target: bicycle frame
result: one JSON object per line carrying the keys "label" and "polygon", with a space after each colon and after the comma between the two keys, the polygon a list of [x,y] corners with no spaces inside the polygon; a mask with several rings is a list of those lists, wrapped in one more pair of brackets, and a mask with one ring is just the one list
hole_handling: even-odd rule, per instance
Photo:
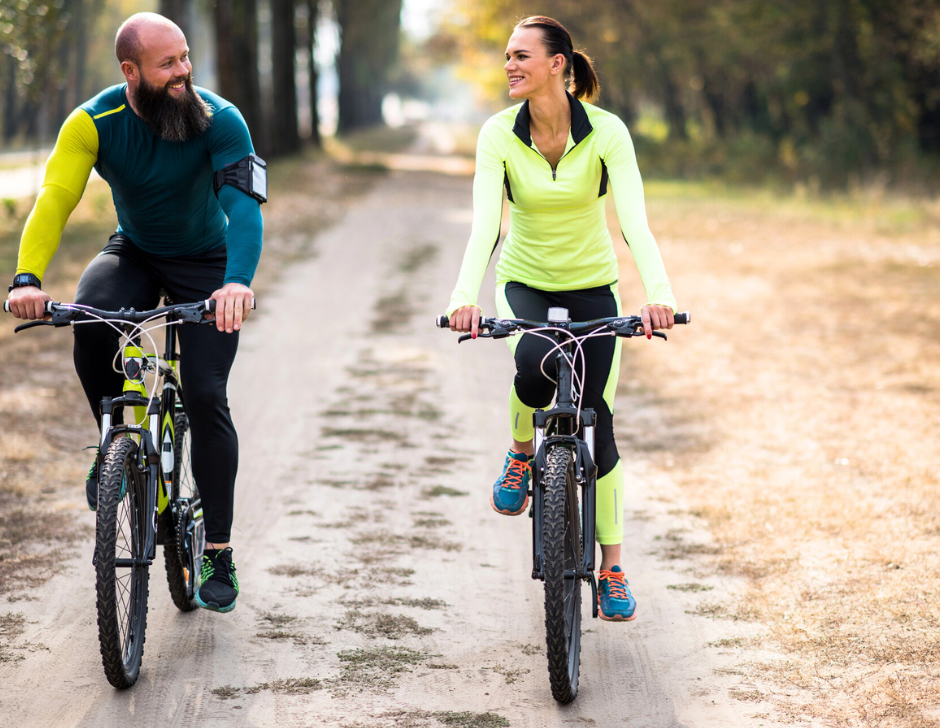
{"label": "bicycle frame", "polygon": [[[140,447],[138,451],[138,467],[143,472],[148,471],[145,508],[149,516],[150,527],[145,535],[145,552],[148,566],[153,563],[156,553],[158,527],[157,519],[169,506],[169,492],[172,482],[175,459],[175,422],[179,389],[177,341],[175,326],[166,326],[164,356],[150,358],[131,340],[125,344],[122,354],[125,379],[122,397],[103,397],[101,404],[101,438],[99,444],[99,472],[102,467],[105,455],[116,435],[136,436]],[[144,379],[147,372],[155,369],[157,375],[156,388],[162,380],[162,395],[148,399]],[[128,407],[133,409],[135,424],[112,425],[115,412],[121,412]]]}
{"label": "bicycle frame", "polygon": [[[569,341],[556,353],[557,379],[557,392],[555,406],[547,410],[537,409],[534,414],[536,452],[533,469],[532,492],[533,500],[530,514],[533,518],[533,564],[532,579],[544,580],[542,565],[543,504],[544,490],[541,484],[550,449],[561,446],[573,449],[575,481],[581,487],[580,512],[584,547],[580,568],[570,575],[566,572],[565,577],[588,580],[592,586],[594,616],[597,616],[597,585],[594,577],[596,517],[595,513],[597,468],[594,459],[594,431],[596,416],[592,409],[579,410],[571,396],[571,363],[565,352],[570,352],[574,342]],[[568,493],[569,499],[577,497],[575,493]],[[564,328],[564,324],[555,324],[560,328]],[[579,431],[584,435],[578,438]]]}

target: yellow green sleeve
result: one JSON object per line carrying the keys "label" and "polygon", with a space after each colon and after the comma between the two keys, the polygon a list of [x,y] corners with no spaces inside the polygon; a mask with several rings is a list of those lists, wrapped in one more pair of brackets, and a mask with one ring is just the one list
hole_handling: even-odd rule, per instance
{"label": "yellow green sleeve", "polygon": [[478,139],[473,190],[473,217],[471,233],[463,259],[458,279],[446,311],[448,316],[461,307],[468,305],[476,305],[483,277],[498,240],[500,230],[505,170],[502,156],[492,137],[493,132],[499,133],[488,124],[483,127]]}
{"label": "yellow green sleeve", "polygon": [[63,125],[54,149],[47,162],[43,184],[35,205],[27,220],[21,239],[16,273],[31,273],[42,279],[49,263],[57,249],[68,218],[80,200],[91,171],[97,160],[98,148],[98,136],[94,123],[87,112],[77,108],[68,118]]}
{"label": "yellow green sleeve", "polygon": [[611,131],[604,155],[604,162],[607,167],[621,229],[630,249],[646,292],[647,303],[670,306],[676,313],[677,307],[658,247],[648,224],[642,181],[637,164],[633,143],[626,126],[618,119],[612,118]]}

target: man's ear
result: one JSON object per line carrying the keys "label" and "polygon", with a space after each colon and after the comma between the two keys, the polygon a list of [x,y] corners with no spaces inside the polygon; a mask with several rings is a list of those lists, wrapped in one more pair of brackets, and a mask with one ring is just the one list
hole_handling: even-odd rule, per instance
{"label": "man's ear", "polygon": [[123,74],[128,81],[135,81],[139,80],[139,69],[137,65],[130,61],[123,61],[121,64],[121,70]]}

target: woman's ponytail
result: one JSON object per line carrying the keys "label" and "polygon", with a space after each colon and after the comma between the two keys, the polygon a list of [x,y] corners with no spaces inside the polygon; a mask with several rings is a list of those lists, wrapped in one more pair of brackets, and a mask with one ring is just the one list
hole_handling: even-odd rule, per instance
{"label": "woman's ponytail", "polygon": [[575,98],[582,99],[588,102],[593,102],[599,94],[600,90],[599,80],[590,58],[583,52],[574,49],[572,53],[572,61],[573,83],[570,91]]}

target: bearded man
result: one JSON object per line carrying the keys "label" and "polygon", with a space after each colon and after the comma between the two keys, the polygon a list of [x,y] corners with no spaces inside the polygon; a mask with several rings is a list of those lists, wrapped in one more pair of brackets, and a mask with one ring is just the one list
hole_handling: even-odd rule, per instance
{"label": "bearded man", "polygon": [[[41,279],[57,248],[67,220],[84,191],[92,166],[110,185],[119,225],[100,254],[89,264],[78,284],[75,302],[108,311],[130,306],[142,311],[158,305],[161,288],[177,304],[212,298],[216,301],[215,326],[180,327],[181,373],[192,440],[192,469],[202,500],[207,539],[196,602],[203,608],[225,613],[234,609],[238,590],[230,543],[238,445],[227,402],[227,380],[237,349],[239,329],[248,315],[253,295],[250,286],[262,248],[262,220],[259,206],[266,194],[232,171],[264,165],[254,154],[249,131],[237,108],[211,92],[192,85],[189,51],[183,32],[170,20],[153,13],[139,13],[124,21],[116,36],[115,51],[127,83],[108,88],[73,112],[64,123],[47,166],[43,186],[22,234],[16,273],[9,297],[11,311],[20,319],[42,319],[44,303],[51,298],[41,290]],[[99,405],[103,396],[120,396],[124,376],[111,368],[119,336],[105,324],[74,326],[74,366],[100,427]],[[97,506],[97,460],[85,482],[89,508]]]}

